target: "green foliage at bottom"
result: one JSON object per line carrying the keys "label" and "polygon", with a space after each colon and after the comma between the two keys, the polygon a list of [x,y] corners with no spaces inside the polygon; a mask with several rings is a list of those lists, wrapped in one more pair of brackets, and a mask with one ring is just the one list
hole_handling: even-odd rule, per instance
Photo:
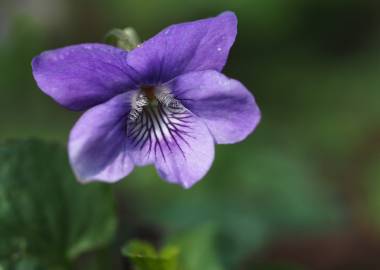
{"label": "green foliage at bottom", "polygon": [[47,143],[36,140],[23,140],[21,141],[11,141],[0,145],[0,252],[0,261],[16,262],[27,256],[31,256],[40,260],[51,269],[58,267],[68,267],[74,259],[84,252],[103,246],[111,240],[115,232],[116,220],[112,195],[108,186],[96,184],[86,186],[78,183],[75,179],[69,166],[65,148],[60,145]]}
{"label": "green foliage at bottom", "polygon": [[122,253],[132,261],[136,270],[196,270],[200,269],[211,270],[224,270],[218,258],[215,248],[215,227],[207,224],[198,228],[182,233],[168,240],[169,244],[167,245],[159,251],[149,243],[144,241],[134,240],[126,244],[122,249]]}
{"label": "green foliage at bottom", "polygon": [[159,251],[156,250],[152,245],[146,242],[135,240],[127,244],[122,250],[123,255],[127,256],[134,264],[137,270],[179,270],[178,265],[178,255],[179,251],[177,247],[173,246],[168,246]]}

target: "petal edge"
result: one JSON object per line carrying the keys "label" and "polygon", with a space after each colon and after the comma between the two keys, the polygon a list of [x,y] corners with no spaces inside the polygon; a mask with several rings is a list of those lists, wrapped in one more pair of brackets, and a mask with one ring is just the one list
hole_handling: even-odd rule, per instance
{"label": "petal edge", "polygon": [[162,83],[169,81],[179,75],[190,72],[212,69],[221,71],[226,63],[229,52],[235,40],[237,32],[237,18],[233,12],[225,12],[216,17],[173,25],[166,28],[134,50],[128,55],[128,63],[136,69],[141,74],[145,74],[145,83],[149,84]]}
{"label": "petal edge", "polygon": [[114,96],[123,92],[130,88],[134,85],[134,79],[129,73],[131,72],[126,64],[127,52],[114,47],[102,44],[92,43],[94,44],[79,44],[44,52],[32,59],[32,69],[34,78],[37,84],[42,91],[64,107],[73,110],[85,110],[95,105],[105,102]]}
{"label": "petal edge", "polygon": [[178,99],[191,111],[205,122],[217,144],[230,144],[239,142],[245,139],[257,126],[261,118],[261,113],[252,94],[239,81],[228,78],[224,75],[216,71],[211,70],[205,71],[189,73],[178,77],[167,84],[169,88],[173,90]]}
{"label": "petal edge", "polygon": [[79,181],[83,183],[94,181],[115,182],[126,176],[133,170],[134,166],[126,150],[125,119],[129,112],[129,105],[127,102],[131,93],[124,93],[113,98],[104,104],[98,105],[85,112],[79,119],[73,128],[70,134],[68,145],[70,163]]}

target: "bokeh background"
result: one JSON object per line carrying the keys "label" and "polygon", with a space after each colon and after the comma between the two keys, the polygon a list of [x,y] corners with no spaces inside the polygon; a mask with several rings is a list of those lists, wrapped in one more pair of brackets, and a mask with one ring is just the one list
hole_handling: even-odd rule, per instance
{"label": "bokeh background", "polygon": [[[0,226],[8,224],[1,237],[22,239],[21,244],[13,239],[12,244],[5,244],[0,269],[30,269],[8,267],[25,257],[29,259],[16,267],[44,267],[56,269],[132,269],[129,259],[121,256],[120,247],[127,241],[137,237],[160,247],[174,238],[184,238],[188,269],[210,270],[231,269],[346,269],[380,269],[380,0],[207,0],[0,0],[0,139],[12,150],[0,152],[1,167],[17,168],[11,177],[0,169],[0,183],[11,179],[22,192],[7,197],[8,215],[0,213]],[[64,110],[38,89],[32,77],[30,62],[34,56],[45,50],[83,42],[102,42],[105,34],[112,28],[135,27],[143,41],[170,24],[213,16],[225,10],[235,11],[239,20],[238,36],[224,72],[229,76],[240,80],[252,91],[262,111],[262,121],[256,131],[245,141],[236,145],[220,145],[212,168],[206,177],[189,191],[167,184],[158,177],[153,168],[140,168],[116,185],[79,186],[72,178],[65,151],[55,144],[49,148],[42,140],[65,145],[70,128],[81,114]],[[49,155],[58,159],[57,169],[45,179],[47,167],[51,167]],[[73,225],[80,222],[73,240],[67,241]],[[25,213],[13,223],[14,207]],[[65,253],[72,242],[78,247],[69,254]],[[71,185],[57,191],[67,178]],[[24,162],[34,164],[31,168],[18,165]],[[108,189],[111,196],[96,195]],[[61,247],[54,249],[53,243],[64,243]],[[60,259],[59,252],[70,259]],[[32,137],[40,140],[24,141]]]}

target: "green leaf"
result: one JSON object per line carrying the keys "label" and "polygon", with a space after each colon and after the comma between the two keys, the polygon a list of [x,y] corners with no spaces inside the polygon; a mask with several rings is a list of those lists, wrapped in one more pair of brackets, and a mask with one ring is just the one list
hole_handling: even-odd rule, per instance
{"label": "green leaf", "polygon": [[5,243],[17,243],[13,245],[5,244],[6,250],[2,252],[5,258],[9,259],[10,255],[21,250],[26,253],[39,258],[49,265],[67,265],[82,253],[102,246],[108,243],[115,233],[116,219],[114,211],[114,203],[110,188],[101,184],[80,185],[75,179],[68,164],[65,148],[57,144],[44,142],[37,140],[23,140],[21,141],[11,141],[0,145],[0,219],[0,239]]}
{"label": "green leaf", "polygon": [[180,247],[180,260],[181,270],[223,270],[222,264],[220,262],[216,251],[215,246],[216,231],[215,226],[208,224],[197,228],[191,231],[175,237],[169,242]]}
{"label": "green leaf", "polygon": [[[15,270],[47,270],[47,268],[43,267],[41,263],[37,260],[34,258],[29,257],[26,257],[22,258],[13,258],[13,260],[9,261],[9,260],[5,262],[0,260],[0,270],[10,270],[8,269]],[[55,268],[54,270],[60,270]],[[52,270],[54,269],[49,269]]]}
{"label": "green leaf", "polygon": [[179,252],[178,248],[174,246],[167,246],[159,252],[149,243],[143,241],[135,240],[124,246],[122,250],[122,254],[131,259],[137,270],[178,270],[178,264],[177,259]]}
{"label": "green leaf", "polygon": [[42,266],[41,265],[39,262],[30,258],[25,258],[18,262],[17,262],[15,266],[14,267],[15,270],[45,270],[46,268]]}

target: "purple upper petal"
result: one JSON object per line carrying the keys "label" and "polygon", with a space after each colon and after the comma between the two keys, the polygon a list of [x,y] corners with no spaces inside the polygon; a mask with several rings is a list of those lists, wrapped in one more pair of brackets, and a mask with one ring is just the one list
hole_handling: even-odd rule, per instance
{"label": "purple upper petal", "polygon": [[224,12],[217,17],[179,24],[173,25],[165,29],[155,36],[142,44],[142,45],[129,53],[128,58],[128,63],[136,69],[140,73],[145,75],[145,84],[152,84],[160,82],[165,82],[181,74],[193,71],[198,71],[212,69],[221,71],[225,64],[231,47],[234,42],[237,31],[237,19],[234,13],[230,12]]}
{"label": "purple upper petal", "polygon": [[202,71],[186,74],[178,77],[167,84],[168,86],[182,103],[191,111],[205,122],[216,142],[222,144],[234,143],[242,140],[248,136],[255,128],[260,120],[260,111],[251,93],[238,81],[231,79],[216,71]]}
{"label": "purple upper petal", "polygon": [[93,106],[106,101],[112,97],[129,89],[135,85],[135,81],[133,72],[126,64],[127,52],[111,46],[99,44],[81,44],[45,52],[34,58],[32,64],[34,78],[43,92],[50,96],[63,106],[73,110],[85,110]]}
{"label": "purple upper petal", "polygon": [[126,150],[126,122],[130,108],[130,102],[133,92],[129,92],[118,95],[107,102],[103,104],[96,106],[84,113],[72,129],[68,143],[70,162],[76,174],[80,181],[85,182],[92,180],[100,180],[108,182],[114,182],[124,177],[130,173],[134,166]]}

